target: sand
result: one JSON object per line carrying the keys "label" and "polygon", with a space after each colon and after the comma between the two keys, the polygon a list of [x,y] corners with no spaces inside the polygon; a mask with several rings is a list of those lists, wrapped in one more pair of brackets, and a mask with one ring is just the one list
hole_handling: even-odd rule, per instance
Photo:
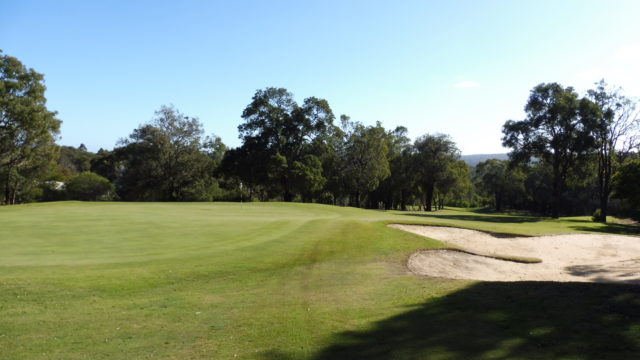
{"label": "sand", "polygon": [[[455,279],[470,279],[488,281],[529,281],[616,282],[640,284],[640,237],[613,235],[589,234],[570,234],[527,237],[497,237],[485,232],[448,227],[413,225],[390,225],[391,227],[439,240],[471,253],[460,252],[453,250],[423,250],[413,253],[408,260],[408,267],[414,274]],[[495,259],[490,256],[524,257],[541,259],[542,263],[530,264],[520,263]]]}

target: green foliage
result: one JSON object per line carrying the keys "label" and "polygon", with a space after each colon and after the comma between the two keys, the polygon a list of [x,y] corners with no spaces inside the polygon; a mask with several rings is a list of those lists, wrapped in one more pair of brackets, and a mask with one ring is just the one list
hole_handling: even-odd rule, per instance
{"label": "green foliage", "polygon": [[462,160],[457,160],[447,167],[447,170],[440,180],[436,184],[436,190],[438,201],[438,206],[440,209],[444,208],[445,203],[456,206],[472,201],[473,193],[473,186],[471,182],[471,174],[470,167]]}
{"label": "green foliage", "polygon": [[603,214],[602,209],[599,208],[595,210],[591,217],[592,221],[597,222],[607,222],[605,221],[607,220],[603,219]]}
{"label": "green foliage", "polygon": [[28,69],[16,58],[4,54],[0,50],[0,185],[2,189],[0,197],[0,203],[11,204],[33,200],[31,195],[49,170],[50,164],[56,155],[54,141],[60,127],[60,121],[55,117],[56,113],[48,110],[46,106],[44,79],[43,75],[32,69]]}
{"label": "green foliage", "polygon": [[509,162],[504,160],[490,159],[478,164],[475,169],[474,181],[479,192],[485,196],[493,199],[493,205],[496,211],[501,211],[505,203],[515,204],[518,196],[524,192],[524,174],[517,168],[513,168],[509,166]]}
{"label": "green foliage", "polygon": [[525,167],[526,175],[524,181],[527,199],[529,203],[527,208],[538,214],[548,215],[551,211],[552,205],[554,202],[552,186],[553,178],[553,171],[550,165],[542,162],[538,162]]}
{"label": "green foliage", "polygon": [[596,145],[590,131],[599,115],[597,106],[587,98],[580,99],[572,87],[565,88],[556,83],[538,85],[532,90],[525,109],[527,116],[526,120],[518,121],[509,120],[503,126],[503,146],[511,148],[510,159],[517,163],[527,163],[534,157],[552,166],[552,217],[558,217],[566,180],[572,170],[582,165],[586,158],[586,154]]}
{"label": "green foliage", "polygon": [[417,175],[418,181],[424,194],[424,206],[427,211],[431,211],[437,184],[443,182],[448,173],[449,169],[459,158],[460,152],[453,140],[448,135],[442,134],[427,134],[418,138],[414,144],[415,151],[414,160],[414,169]]}
{"label": "green foliage", "polygon": [[115,194],[115,186],[109,182],[109,180],[97,174],[90,172],[83,172],[71,178],[65,187],[68,200],[96,201],[101,200],[112,200]]}
{"label": "green foliage", "polygon": [[387,131],[387,141],[389,150],[388,157],[390,176],[383,180],[377,188],[369,193],[369,208],[379,208],[381,203],[384,209],[401,209],[406,210],[408,204],[413,201],[413,197],[416,192],[415,178],[412,167],[412,146],[411,141],[408,137],[408,131],[405,127],[399,126],[393,130]]}
{"label": "green foliage", "polygon": [[[251,186],[264,186],[280,193],[284,201],[293,201],[296,191],[302,188],[311,189],[318,188],[319,184],[325,182],[315,160],[310,160],[309,155],[320,156],[313,151],[319,149],[318,144],[324,143],[335,129],[333,124],[334,116],[327,101],[313,97],[305,99],[301,106],[296,103],[292,94],[283,88],[269,88],[256,92],[251,102],[245,109],[242,115],[245,122],[238,127],[243,143],[241,149],[229,155],[233,157],[228,160],[225,166],[231,171],[231,175],[239,178]],[[244,168],[248,162],[254,168],[248,173]]]}
{"label": "green foliage", "polygon": [[115,182],[121,175],[124,166],[116,151],[112,151],[100,149],[95,155],[91,161],[90,167],[90,171],[94,172],[108,179],[112,182]]}
{"label": "green foliage", "polygon": [[299,161],[294,161],[292,167],[292,171],[294,186],[298,193],[305,194],[309,197],[310,195],[319,191],[323,188],[326,183],[326,179],[323,175],[322,163],[316,155],[307,154]]}
{"label": "green foliage", "polygon": [[99,155],[92,165],[93,169],[107,177],[114,179],[121,197],[126,200],[143,201],[206,201],[214,199],[212,193],[216,186],[213,174],[226,148],[219,138],[208,138],[202,143],[203,126],[198,119],[185,116],[173,107],[163,106],[156,112],[156,116],[151,123],[142,125],[133,131],[128,139],[123,140],[122,145],[111,153],[106,152]]}
{"label": "green foliage", "polygon": [[[4,188],[5,203],[60,199],[60,193],[48,187],[46,181],[65,181],[88,170],[105,177],[115,186],[120,199],[134,201],[266,201],[275,200],[317,202],[381,209],[408,209],[422,206],[425,210],[440,209],[445,205],[468,206],[491,203],[498,212],[506,207],[556,216],[560,213],[589,214],[596,206],[596,191],[599,196],[602,219],[606,219],[609,177],[619,162],[631,156],[638,124],[634,102],[600,83],[582,99],[572,88],[553,83],[538,85],[532,90],[525,109],[528,117],[521,121],[507,121],[503,127],[503,145],[511,147],[511,163],[489,160],[478,165],[471,183],[471,169],[460,160],[456,144],[446,134],[424,135],[411,144],[404,126],[388,131],[379,123],[370,127],[341,115],[342,128],[334,125],[334,116],[327,100],[311,97],[298,104],[286,89],[270,87],[257,91],[243,112],[244,123],[238,127],[243,145],[229,150],[218,136],[204,137],[202,125],[198,119],[187,116],[170,106],[161,107],[152,121],[141,125],[113,149],[91,153],[84,147],[53,146],[54,126],[43,133],[42,142],[19,148],[31,155],[9,161],[12,152],[5,149],[0,158],[0,183]],[[2,129],[0,146],[7,148],[10,126]],[[43,77],[30,70],[36,86]],[[60,125],[51,112],[50,125]],[[44,91],[40,83],[33,92]],[[5,111],[2,118],[7,122],[9,112]],[[10,57],[2,57],[11,65]],[[6,97],[3,104],[12,103]]]}
{"label": "green foliage", "polygon": [[204,140],[202,147],[202,151],[211,159],[212,163],[211,165],[215,168],[218,168],[222,162],[225,154],[228,150],[228,147],[223,143],[221,138],[218,136],[212,135],[214,136],[207,136]]}
{"label": "green foliage", "polygon": [[345,132],[346,137],[343,158],[343,173],[345,185],[349,192],[353,193],[352,205],[360,207],[362,195],[377,188],[381,182],[390,175],[388,155],[389,151],[389,145],[387,141],[387,135],[384,129],[379,122],[374,126],[365,126],[359,122],[349,123],[349,125]]}
{"label": "green foliage", "polygon": [[83,144],[79,148],[75,148],[68,146],[59,146],[59,156],[57,161],[57,165],[61,176],[58,180],[65,180],[77,174],[91,170],[91,163],[96,154],[87,151]]}
{"label": "green foliage", "polygon": [[640,218],[640,159],[630,159],[621,166],[613,177],[613,197],[624,200],[628,212],[636,218]]}
{"label": "green foliage", "polygon": [[591,131],[596,143],[597,166],[596,171],[598,181],[597,186],[599,203],[602,214],[599,221],[606,222],[609,198],[612,190],[612,177],[621,161],[628,157],[629,153],[638,145],[640,125],[640,119],[636,110],[637,102],[623,95],[621,89],[612,89],[602,80],[596,84],[596,88],[588,91],[588,96],[598,108],[598,114]]}

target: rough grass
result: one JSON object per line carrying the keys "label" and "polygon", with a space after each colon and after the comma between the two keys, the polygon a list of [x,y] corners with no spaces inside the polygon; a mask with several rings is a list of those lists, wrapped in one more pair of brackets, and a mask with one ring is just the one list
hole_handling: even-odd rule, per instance
{"label": "rough grass", "polygon": [[522,222],[516,217],[510,223],[505,215],[490,215],[454,210],[425,215],[373,211],[317,205],[266,203],[238,204],[94,203],[68,202],[0,207],[0,359],[344,359],[371,358],[375,359],[562,358],[572,359],[623,358],[640,353],[639,289],[620,285],[532,283],[500,284],[416,277],[406,273],[405,259],[414,249],[442,247],[442,243],[386,227],[390,222],[429,223],[521,234],[551,233],[608,229],[594,223],[541,219]]}
{"label": "rough grass", "polygon": [[533,264],[540,263],[543,261],[541,259],[533,257],[513,256],[509,255],[493,254],[484,254],[472,252],[464,249],[460,247],[442,247],[435,249],[426,249],[423,251],[453,251],[470,255],[493,259],[525,264]]}

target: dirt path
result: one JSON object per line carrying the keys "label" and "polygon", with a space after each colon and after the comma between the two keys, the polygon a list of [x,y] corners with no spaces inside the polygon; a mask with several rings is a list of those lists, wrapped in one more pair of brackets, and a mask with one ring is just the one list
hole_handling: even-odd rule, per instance
{"label": "dirt path", "polygon": [[[391,227],[442,241],[478,255],[449,250],[429,250],[419,251],[411,255],[408,261],[408,268],[416,274],[457,279],[471,279],[489,281],[568,281],[591,282],[622,282],[640,284],[640,238],[630,236],[586,234],[549,235],[532,237],[498,237],[478,231],[447,227],[412,225],[390,225]],[[542,263],[526,264],[489,258],[494,255],[535,258],[541,259]]]}

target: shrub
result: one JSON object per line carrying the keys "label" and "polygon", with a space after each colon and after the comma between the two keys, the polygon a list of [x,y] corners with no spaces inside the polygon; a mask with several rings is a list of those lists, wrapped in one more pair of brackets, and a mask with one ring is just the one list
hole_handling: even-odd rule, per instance
{"label": "shrub", "polygon": [[595,222],[604,222],[602,211],[600,208],[597,208],[592,215],[591,219]]}
{"label": "shrub", "polygon": [[103,200],[111,200],[113,199],[115,187],[105,178],[92,172],[84,172],[75,176],[67,183],[66,188],[67,199],[72,200],[92,201]]}

